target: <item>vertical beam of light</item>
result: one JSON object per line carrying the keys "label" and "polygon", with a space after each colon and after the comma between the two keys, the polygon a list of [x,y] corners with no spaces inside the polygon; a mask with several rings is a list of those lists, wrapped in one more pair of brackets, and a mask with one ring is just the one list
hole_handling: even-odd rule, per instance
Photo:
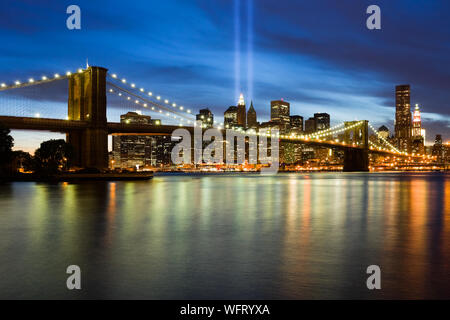
{"label": "vertical beam of light", "polygon": [[240,0],[234,0],[234,57],[234,66],[235,88],[235,100],[237,103],[240,93],[240,37]]}
{"label": "vertical beam of light", "polygon": [[253,98],[253,0],[247,0],[247,98],[248,104]]}

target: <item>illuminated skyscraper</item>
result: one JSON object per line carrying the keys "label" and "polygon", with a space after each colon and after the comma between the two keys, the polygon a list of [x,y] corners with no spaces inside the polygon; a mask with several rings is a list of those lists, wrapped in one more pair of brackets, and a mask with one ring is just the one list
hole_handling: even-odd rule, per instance
{"label": "illuminated skyscraper", "polygon": [[285,132],[289,130],[290,126],[290,103],[285,101],[282,98],[281,100],[277,100],[271,101],[271,117],[270,122],[271,122],[278,125],[280,129],[280,132]]}
{"label": "illuminated skyscraper", "polygon": [[295,130],[297,132],[303,132],[303,117],[298,115],[293,115],[291,116],[290,117],[290,122],[291,130]]}
{"label": "illuminated skyscraper", "polygon": [[316,131],[319,131],[324,130],[330,128],[330,115],[326,113],[316,113],[314,114],[315,124],[316,128],[315,126]]}
{"label": "illuminated skyscraper", "polygon": [[416,104],[413,116],[413,131],[412,133],[413,137],[417,137],[422,135],[421,129],[422,129],[421,123],[421,119],[420,110],[418,104]]}
{"label": "illuminated skyscraper", "polygon": [[237,126],[237,107],[235,106],[230,106],[224,113],[224,122],[225,128],[232,128]]}
{"label": "illuminated skyscraper", "polygon": [[315,118],[311,117],[305,121],[305,125],[304,130],[306,134],[312,133],[316,131],[316,122]]}
{"label": "illuminated skyscraper", "polygon": [[244,98],[242,93],[241,92],[240,97],[238,102],[237,111],[237,124],[242,127],[246,127],[246,108]]}
{"label": "illuminated skyscraper", "polygon": [[410,152],[411,148],[412,125],[411,121],[410,98],[410,85],[400,85],[396,87],[396,105],[395,128],[395,136],[397,147],[402,151]]}
{"label": "illuminated skyscraper", "polygon": [[196,115],[196,120],[202,122],[202,127],[207,128],[212,128],[213,126],[214,121],[214,117],[211,111],[207,108],[203,109],[202,109],[198,112],[200,113]]}
{"label": "illuminated skyscraper", "polygon": [[386,126],[382,125],[384,126],[379,127],[378,131],[378,135],[385,139],[388,139],[390,135],[389,130]]}
{"label": "illuminated skyscraper", "polygon": [[[112,153],[114,162],[114,167],[121,168],[133,168],[137,166],[141,167],[146,166],[151,166],[153,167],[171,164],[171,151],[176,142],[172,141],[171,135],[152,136],[140,135],[121,135],[113,137]],[[121,123],[155,126],[161,125],[160,119],[153,119],[149,116],[143,115],[138,112],[129,112],[120,116]]]}
{"label": "illuminated skyscraper", "polygon": [[257,126],[257,115],[255,110],[253,106],[253,105],[252,101],[249,109],[247,113],[247,127],[250,128],[256,128]]}
{"label": "illuminated skyscraper", "polygon": [[442,140],[442,136],[441,134],[437,134],[435,138],[435,141],[432,150],[432,155],[437,157],[437,161],[442,163],[445,158],[445,148]]}
{"label": "illuminated skyscraper", "polygon": [[276,101],[271,101],[271,121],[290,124],[290,103],[282,100],[274,100]]}
{"label": "illuminated skyscraper", "polygon": [[425,132],[422,128],[420,110],[418,104],[416,104],[413,116],[412,140],[412,150],[410,150],[414,153],[419,153],[423,154],[425,152],[424,147]]}

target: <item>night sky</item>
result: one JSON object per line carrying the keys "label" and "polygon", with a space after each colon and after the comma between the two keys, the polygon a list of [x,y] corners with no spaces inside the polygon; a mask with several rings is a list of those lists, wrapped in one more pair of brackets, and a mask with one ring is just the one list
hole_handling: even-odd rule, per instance
{"label": "night sky", "polygon": [[[270,112],[270,100],[283,98],[291,103],[291,114],[298,114],[308,118],[315,112],[329,112],[333,124],[344,120],[369,119],[375,127],[385,124],[393,132],[395,84],[410,84],[412,89],[412,105],[419,103],[422,110],[423,125],[427,130],[427,141],[432,142],[436,133],[441,133],[446,141],[450,139],[450,0],[349,0],[345,1],[327,0],[249,0],[79,1],[31,1],[5,0],[1,2],[0,19],[1,48],[0,53],[0,82],[11,82],[84,67],[87,57],[90,65],[102,66],[162,96],[197,111],[202,107],[209,107],[221,123],[226,107],[236,104],[238,92],[243,92],[247,102],[252,99],[260,121],[268,121]],[[13,132],[16,140],[16,149],[32,150],[38,146],[38,142],[51,135],[32,132]],[[366,8],[374,3],[381,7],[382,29],[373,31],[366,28]],[[67,30],[66,25],[66,7],[75,3],[81,7],[81,30]],[[68,107],[55,98],[63,111]]]}

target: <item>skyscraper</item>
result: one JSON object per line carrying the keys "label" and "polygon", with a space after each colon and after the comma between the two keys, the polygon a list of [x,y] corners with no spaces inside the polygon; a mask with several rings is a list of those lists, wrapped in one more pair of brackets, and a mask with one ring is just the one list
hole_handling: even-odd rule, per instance
{"label": "skyscraper", "polygon": [[241,92],[237,107],[237,124],[242,127],[244,128],[246,125],[246,108],[244,98],[242,93]]}
{"label": "skyscraper", "polygon": [[315,113],[314,115],[315,123],[315,127],[316,131],[319,131],[324,130],[330,128],[330,115],[326,113]]}
{"label": "skyscraper", "polygon": [[290,117],[290,122],[291,130],[295,130],[297,132],[303,132],[303,117],[298,115],[293,115],[291,116]]}
{"label": "skyscraper", "polygon": [[395,128],[395,138],[397,146],[401,151],[410,152],[411,148],[412,122],[411,124],[410,96],[410,85],[400,85],[396,87],[396,105]]}
{"label": "skyscraper", "polygon": [[412,150],[410,150],[414,153],[418,153],[422,154],[425,152],[424,143],[424,131],[422,130],[421,119],[420,110],[418,104],[416,104],[413,116],[412,140],[411,142],[412,146]]}
{"label": "skyscraper", "polygon": [[386,126],[382,125],[382,126],[378,128],[378,132],[379,136],[380,136],[385,139],[388,139],[390,134],[389,131],[389,130]]}
{"label": "skyscraper", "polygon": [[[153,136],[139,135],[121,135],[117,136],[113,136],[113,153],[114,167],[123,168],[130,168],[138,166],[153,166],[170,165],[171,161],[170,155],[175,142],[173,142],[170,135]],[[120,116],[121,123],[145,125],[159,125],[161,124],[160,120],[153,120],[150,116],[146,116],[136,112],[129,112]]]}
{"label": "skyscraper", "polygon": [[256,128],[257,126],[257,115],[255,110],[253,106],[253,102],[252,101],[249,109],[247,113],[247,127],[250,128]]}
{"label": "skyscraper", "polygon": [[277,122],[281,125],[290,125],[290,103],[282,100],[273,100],[275,101],[271,101],[271,121],[273,122]]}
{"label": "skyscraper", "polygon": [[413,137],[417,137],[422,136],[422,132],[420,108],[419,108],[418,104],[416,104],[413,116],[413,131],[412,133]]}
{"label": "skyscraper", "polygon": [[435,138],[435,141],[432,150],[432,155],[437,157],[437,161],[442,163],[445,158],[445,150],[442,139],[442,135],[441,134],[437,134]]}
{"label": "skyscraper", "polygon": [[237,118],[238,110],[236,106],[230,106],[224,113],[224,124],[225,128],[232,128],[237,126],[238,124]]}
{"label": "skyscraper", "polygon": [[309,119],[305,121],[305,130],[304,130],[306,134],[312,133],[316,131],[316,122],[315,118],[310,117]]}
{"label": "skyscraper", "polygon": [[202,122],[202,127],[207,128],[212,128],[213,126],[214,121],[214,117],[212,113],[208,108],[204,108],[199,111],[199,114],[196,115],[196,120]]}

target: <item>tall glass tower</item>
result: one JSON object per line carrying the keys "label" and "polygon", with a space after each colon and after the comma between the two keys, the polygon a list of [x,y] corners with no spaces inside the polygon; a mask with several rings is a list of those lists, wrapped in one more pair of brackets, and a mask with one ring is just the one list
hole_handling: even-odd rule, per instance
{"label": "tall glass tower", "polygon": [[410,93],[410,85],[400,85],[396,87],[396,104],[395,127],[395,136],[397,147],[402,151],[406,152],[410,152],[411,148],[412,124],[411,118]]}

